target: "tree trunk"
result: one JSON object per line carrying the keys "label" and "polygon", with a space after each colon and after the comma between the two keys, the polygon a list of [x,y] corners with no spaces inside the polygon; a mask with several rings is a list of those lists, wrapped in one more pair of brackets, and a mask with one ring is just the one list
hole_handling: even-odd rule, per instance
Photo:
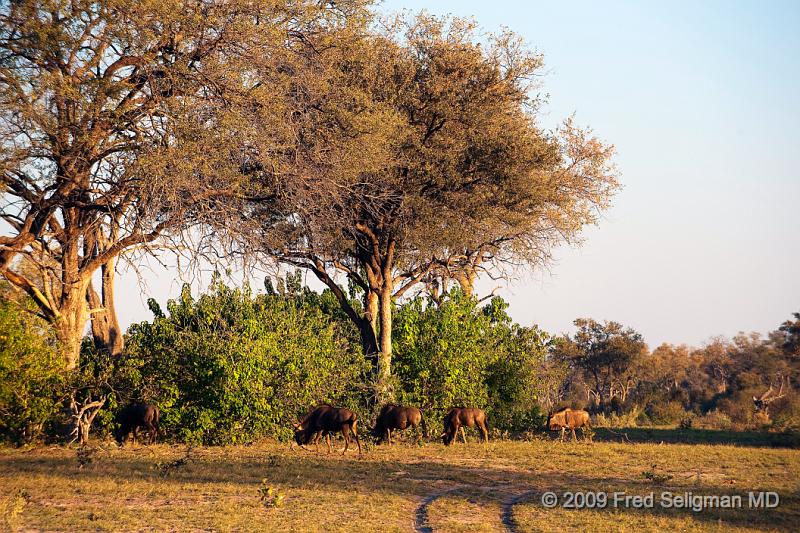
{"label": "tree trunk", "polygon": [[358,321],[357,324],[359,329],[364,356],[371,361],[373,365],[373,369],[377,371],[377,355],[379,351],[378,341],[376,333],[371,323],[366,318]]}
{"label": "tree trunk", "polygon": [[465,267],[464,269],[457,272],[454,276],[465,296],[472,297],[474,292],[474,285],[476,278],[476,270],[470,267]]}
{"label": "tree trunk", "polygon": [[77,282],[71,284],[62,295],[60,303],[60,316],[55,320],[54,324],[61,351],[64,356],[65,368],[70,371],[77,368],[79,363],[81,343],[88,318],[88,307],[85,299],[87,283]]}
{"label": "tree trunk", "polygon": [[379,308],[379,296],[377,292],[371,290],[365,293],[365,318],[369,323],[377,340],[380,311]]}
{"label": "tree trunk", "polygon": [[392,340],[392,300],[393,286],[390,278],[384,280],[384,284],[380,296],[380,321],[379,344],[380,351],[378,357],[378,373],[376,382],[379,399],[383,401],[389,401],[393,399],[393,393],[391,389]]}
{"label": "tree trunk", "polygon": [[[346,293],[342,289],[327,273],[324,269],[321,261],[316,266],[309,267],[319,280],[326,284],[333,293],[348,318],[358,327],[364,355],[373,364],[373,370],[377,371],[378,364],[377,357],[379,350],[376,328],[377,312],[374,312],[371,316],[366,312],[363,317],[351,306]],[[377,307],[377,297],[374,298],[375,303],[372,307]]]}
{"label": "tree trunk", "polygon": [[75,398],[75,391],[71,395],[69,408],[73,422],[73,428],[71,434],[74,438],[70,441],[69,445],[78,440],[81,445],[87,444],[89,440],[89,435],[93,421],[101,408],[104,406],[107,400],[107,395],[100,400],[92,401],[91,396],[79,406]]}
{"label": "tree trunk", "polygon": [[124,339],[122,330],[119,325],[114,302],[114,261],[112,260],[101,267],[102,279],[100,296],[90,284],[87,290],[87,300],[92,313],[91,318],[91,324],[94,343],[98,351],[103,351],[114,357],[120,356],[124,348]]}
{"label": "tree trunk", "polygon": [[81,280],[75,281],[73,276],[68,282],[62,280],[62,292],[57,298],[48,292],[44,293],[29,279],[10,270],[6,270],[1,273],[9,282],[25,291],[35,302],[41,314],[54,329],[66,370],[73,370],[77,368],[79,362],[81,341],[88,317],[88,310],[86,300],[87,284]]}
{"label": "tree trunk", "polygon": [[369,324],[370,329],[372,332],[370,341],[374,341],[374,351],[368,352],[372,354],[377,354],[379,350],[378,347],[378,322],[380,319],[380,299],[377,292],[370,290],[364,296],[364,318]]}

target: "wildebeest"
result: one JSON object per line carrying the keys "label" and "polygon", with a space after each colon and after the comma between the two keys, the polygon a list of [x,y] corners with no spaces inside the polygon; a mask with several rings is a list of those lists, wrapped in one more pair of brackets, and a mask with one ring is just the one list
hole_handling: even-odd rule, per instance
{"label": "wildebeest", "polygon": [[150,443],[155,443],[159,428],[160,410],[154,405],[143,403],[135,403],[124,407],[117,413],[115,419],[119,426],[114,432],[114,436],[118,443],[123,444],[128,435],[132,430],[135,444],[137,436],[137,431],[139,427],[145,427],[150,435]]}
{"label": "wildebeest", "polygon": [[[577,440],[575,429],[580,427],[585,439],[587,435],[585,427],[591,429],[589,413],[584,410],[574,410],[570,408],[565,408],[549,415],[548,417],[547,426],[549,430],[553,431],[561,429],[560,441],[564,441],[565,429],[571,429],[573,440]],[[591,435],[588,439],[591,440]]]}
{"label": "wildebeest", "polygon": [[361,452],[361,446],[357,431],[357,415],[349,409],[343,408],[335,408],[328,404],[322,404],[306,415],[295,427],[295,442],[302,447],[314,441],[318,452],[318,440],[321,434],[326,437],[329,449],[331,452],[330,433],[341,432],[345,441],[343,455],[347,451],[350,441],[350,432],[354,436],[358,446],[359,456]]}
{"label": "wildebeest", "polygon": [[465,444],[467,442],[465,434],[464,427],[478,427],[483,435],[483,443],[488,442],[488,428],[486,422],[486,416],[483,410],[476,408],[453,408],[447,414],[444,420],[444,432],[442,435],[443,441],[445,445],[450,445],[457,436],[460,427],[462,436]]}
{"label": "wildebeest", "polygon": [[372,431],[373,436],[377,438],[379,443],[385,437],[391,447],[392,444],[391,435],[392,430],[404,430],[410,427],[414,428],[420,425],[424,436],[427,439],[427,429],[425,421],[421,411],[415,407],[410,407],[387,404],[381,410],[377,418],[375,426]]}

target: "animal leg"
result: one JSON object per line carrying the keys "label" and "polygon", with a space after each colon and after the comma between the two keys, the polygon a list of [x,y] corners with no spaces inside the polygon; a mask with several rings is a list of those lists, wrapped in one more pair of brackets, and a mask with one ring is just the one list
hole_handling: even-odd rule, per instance
{"label": "animal leg", "polygon": [[138,426],[134,426],[133,431],[133,444],[136,445],[137,438],[137,434]]}
{"label": "animal leg", "polygon": [[343,425],[341,430],[345,441],[345,445],[343,450],[342,455],[345,455],[349,447],[350,438],[349,435],[350,431],[348,426],[347,425]]}
{"label": "animal leg", "polygon": [[564,441],[565,433],[565,427],[562,427],[561,430],[560,437],[559,441],[562,442]]}
{"label": "animal leg", "polygon": [[328,453],[329,455],[332,451],[331,439],[331,435],[330,433],[326,433],[325,436],[328,448]]}
{"label": "animal leg", "polygon": [[465,430],[464,426],[460,426],[460,428],[463,440],[465,444],[467,444],[466,433],[465,435]]}
{"label": "animal leg", "polygon": [[571,429],[572,438],[573,442],[577,442],[577,438],[575,429],[573,426]]}
{"label": "animal leg", "polygon": [[360,457],[362,452],[361,448],[360,441],[357,430],[357,420],[353,422],[352,429],[353,435],[355,438],[358,448],[359,455]]}
{"label": "animal leg", "polygon": [[484,422],[480,427],[483,435],[483,439],[484,443],[487,443],[489,439],[488,430]]}
{"label": "animal leg", "polygon": [[387,427],[386,432],[388,445],[390,448],[392,444],[391,435],[391,429]]}
{"label": "animal leg", "polygon": [[156,430],[152,423],[148,423],[147,426],[150,438],[150,444],[155,444],[156,440]]}

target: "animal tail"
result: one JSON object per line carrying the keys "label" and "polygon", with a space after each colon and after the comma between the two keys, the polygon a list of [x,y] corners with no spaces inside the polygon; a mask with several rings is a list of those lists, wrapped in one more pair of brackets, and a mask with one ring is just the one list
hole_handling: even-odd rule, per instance
{"label": "animal tail", "polygon": [[165,437],[165,434],[163,430],[160,425],[160,409],[157,407],[155,407],[154,418],[154,425],[156,429],[157,434],[163,438]]}
{"label": "animal tail", "polygon": [[421,417],[420,422],[422,430],[423,436],[423,437],[427,439],[428,437],[428,433],[427,426],[423,412],[420,409],[420,415]]}
{"label": "animal tail", "polygon": [[351,425],[351,430],[354,437],[357,443],[359,456],[361,456],[362,450],[358,433],[357,428],[358,417],[354,412],[353,414]]}
{"label": "animal tail", "polygon": [[357,430],[358,418],[357,414],[353,412],[351,417],[350,418],[346,423],[350,426],[350,430],[355,433]]}

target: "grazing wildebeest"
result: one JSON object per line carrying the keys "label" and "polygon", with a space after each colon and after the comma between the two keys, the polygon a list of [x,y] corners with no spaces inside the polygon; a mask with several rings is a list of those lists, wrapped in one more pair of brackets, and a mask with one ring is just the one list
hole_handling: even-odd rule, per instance
{"label": "grazing wildebeest", "polygon": [[421,411],[415,407],[398,406],[391,404],[387,404],[381,410],[376,421],[376,424],[372,431],[374,437],[377,438],[379,443],[386,438],[390,447],[392,443],[391,436],[392,430],[404,430],[410,427],[414,428],[420,425],[424,436],[427,439],[427,429],[425,421]]}
{"label": "grazing wildebeest", "polygon": [[[299,441],[309,441],[306,437],[306,430],[311,426],[317,424],[312,420],[320,415],[322,411],[327,410],[332,407],[326,403],[314,408],[301,419],[298,423],[294,424],[295,438],[291,445],[292,449],[296,442],[301,448],[306,449],[305,444]],[[319,439],[321,435],[327,443],[330,454],[331,446],[330,432],[320,430],[313,433],[311,441],[315,444],[317,454],[319,451]],[[297,433],[303,431],[302,437],[299,439]]]}
{"label": "grazing wildebeest", "polygon": [[[591,429],[589,412],[582,410],[574,410],[569,408],[565,408],[549,415],[548,417],[547,426],[549,430],[553,431],[561,429],[560,441],[564,441],[565,429],[571,429],[573,440],[577,441],[575,429],[580,427],[585,439],[586,437],[586,428]],[[591,435],[589,439],[591,442]]]}
{"label": "grazing wildebeest", "polygon": [[462,436],[465,444],[467,442],[465,434],[464,427],[478,427],[483,435],[483,443],[488,442],[488,430],[486,422],[486,416],[483,410],[476,408],[452,408],[445,417],[444,422],[444,432],[442,435],[443,441],[445,445],[450,445],[457,436],[460,427]]}
{"label": "grazing wildebeest", "polygon": [[295,425],[295,442],[303,448],[313,440],[318,449],[318,440],[321,434],[326,436],[330,454],[331,449],[330,438],[330,433],[341,432],[345,440],[344,455],[349,447],[350,439],[350,432],[354,436],[358,446],[359,456],[361,452],[361,446],[357,431],[357,415],[347,408],[335,408],[328,404],[322,404],[307,414],[299,424]]}
{"label": "grazing wildebeest", "polygon": [[123,407],[116,415],[115,419],[119,426],[114,432],[114,436],[119,444],[123,444],[127,437],[132,430],[135,444],[137,436],[137,431],[139,427],[145,427],[150,435],[150,443],[155,443],[158,432],[158,428],[160,416],[160,412],[157,406],[144,403],[137,403]]}

